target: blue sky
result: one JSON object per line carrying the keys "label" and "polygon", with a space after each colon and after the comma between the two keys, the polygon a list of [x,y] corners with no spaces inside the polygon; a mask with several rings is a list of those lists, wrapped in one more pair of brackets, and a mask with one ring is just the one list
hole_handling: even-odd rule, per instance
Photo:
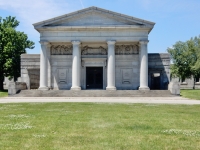
{"label": "blue sky", "polygon": [[31,54],[35,54],[40,53],[39,34],[33,27],[32,24],[37,22],[55,17],[61,15],[92,6],[95,6],[113,11],[135,17],[151,21],[156,23],[153,29],[149,35],[149,40],[148,49],[149,53],[161,53],[166,52],[167,47],[170,47],[178,41],[186,41],[192,37],[200,35],[200,0],[0,0],[0,16],[4,18],[7,16],[16,16],[20,23],[19,27],[16,29],[24,32],[28,35],[29,39],[35,42],[35,48],[32,50],[27,50],[27,53]]}

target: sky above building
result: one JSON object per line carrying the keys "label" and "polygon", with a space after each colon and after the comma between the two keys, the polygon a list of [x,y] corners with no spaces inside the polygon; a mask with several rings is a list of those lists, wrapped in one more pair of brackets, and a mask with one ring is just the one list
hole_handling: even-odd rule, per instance
{"label": "sky above building", "polygon": [[17,30],[25,32],[28,35],[29,39],[35,42],[35,48],[31,50],[27,50],[27,53],[32,54],[39,54],[41,48],[39,43],[40,37],[38,32],[34,28],[32,24],[55,17],[62,15],[85,8],[89,7],[94,6],[109,10],[127,15],[146,20],[151,21],[156,23],[153,29],[149,35],[149,40],[148,49],[149,53],[162,53],[166,52],[167,48],[170,47],[178,41],[185,41],[193,37],[200,35],[200,17],[199,13],[200,5],[200,0],[0,0],[0,15],[3,19],[8,16],[15,16],[20,23],[20,24]]}

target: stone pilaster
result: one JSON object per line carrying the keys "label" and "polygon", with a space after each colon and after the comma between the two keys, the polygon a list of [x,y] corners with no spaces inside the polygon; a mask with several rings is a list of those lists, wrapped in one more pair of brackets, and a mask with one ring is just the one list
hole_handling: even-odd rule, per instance
{"label": "stone pilaster", "polygon": [[149,90],[148,83],[148,52],[147,47],[148,41],[140,41],[140,85],[139,90]]}
{"label": "stone pilaster", "polygon": [[116,90],[115,83],[115,43],[117,42],[113,41],[109,41],[107,42],[108,46],[108,53],[107,68],[107,85],[106,90]]}
{"label": "stone pilaster", "polygon": [[81,90],[80,83],[80,70],[81,62],[80,47],[80,41],[72,41],[73,47],[73,51],[72,66],[72,85],[71,90]]}
{"label": "stone pilaster", "polygon": [[50,42],[44,41],[40,41],[41,47],[40,62],[40,85],[39,90],[49,90],[47,82],[48,77],[47,68],[47,61],[48,57],[47,54],[48,56],[47,51],[50,44],[48,43]]}

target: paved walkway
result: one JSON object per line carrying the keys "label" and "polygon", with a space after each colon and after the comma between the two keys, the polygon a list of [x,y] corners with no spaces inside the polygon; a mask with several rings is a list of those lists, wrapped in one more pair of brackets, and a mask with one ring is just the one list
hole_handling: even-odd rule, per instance
{"label": "paved walkway", "polygon": [[44,103],[45,102],[84,102],[103,103],[140,103],[159,104],[187,104],[189,105],[200,104],[200,100],[191,100],[186,98],[178,97],[8,97],[4,98],[0,98],[0,103],[25,103],[40,102]]}

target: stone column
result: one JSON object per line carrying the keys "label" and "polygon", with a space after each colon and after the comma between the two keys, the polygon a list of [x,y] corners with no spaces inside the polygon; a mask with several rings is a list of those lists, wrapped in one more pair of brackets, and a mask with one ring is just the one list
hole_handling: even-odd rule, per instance
{"label": "stone column", "polygon": [[51,80],[51,46],[49,43],[47,46],[47,74],[48,78],[47,81],[47,85],[49,89],[52,89]]}
{"label": "stone column", "polygon": [[73,51],[72,66],[72,85],[71,90],[81,90],[80,83],[80,70],[81,62],[80,58],[81,60],[80,51],[80,41],[72,41],[73,47]]}
{"label": "stone column", "polygon": [[50,42],[44,41],[40,41],[41,47],[40,62],[40,85],[39,90],[49,90],[47,83],[48,76],[47,73],[47,51],[50,44],[48,43]]}
{"label": "stone column", "polygon": [[109,41],[107,42],[108,46],[108,53],[107,68],[107,85],[106,90],[116,90],[115,83],[115,43],[117,42],[113,41]]}
{"label": "stone column", "polygon": [[148,83],[148,56],[147,45],[148,41],[140,41],[140,85],[139,90],[149,90]]}

